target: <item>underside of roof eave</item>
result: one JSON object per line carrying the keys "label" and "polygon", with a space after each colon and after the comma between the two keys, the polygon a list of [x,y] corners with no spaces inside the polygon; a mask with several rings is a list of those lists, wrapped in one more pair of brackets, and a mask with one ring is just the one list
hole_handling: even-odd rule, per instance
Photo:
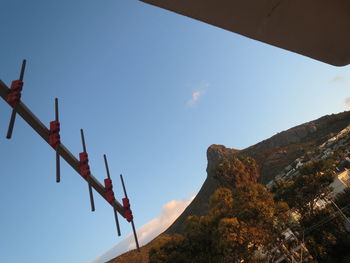
{"label": "underside of roof eave", "polygon": [[139,0],[174,12],[230,31],[247,37],[256,40],[315,59],[322,62],[336,66],[344,66],[350,64],[350,1],[344,0],[310,0],[306,1],[300,0],[221,0]]}

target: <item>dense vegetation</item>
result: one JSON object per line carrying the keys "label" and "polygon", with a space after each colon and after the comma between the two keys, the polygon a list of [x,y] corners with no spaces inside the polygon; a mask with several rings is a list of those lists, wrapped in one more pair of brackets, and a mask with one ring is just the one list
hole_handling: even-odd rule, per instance
{"label": "dense vegetation", "polygon": [[172,240],[150,250],[149,257],[149,263],[180,262],[202,263],[205,262],[242,262],[258,262],[258,250],[268,253],[276,244],[277,237],[286,226],[288,215],[287,216],[288,206],[284,203],[274,201],[273,197],[265,187],[259,184],[250,183],[246,183],[233,190],[226,188],[219,188],[210,199],[210,208],[209,215],[205,216],[193,216],[188,218],[187,225],[184,235],[175,235]]}
{"label": "dense vegetation", "polygon": [[[350,262],[347,253],[350,246],[350,240],[349,233],[345,227],[346,219],[338,209],[345,208],[343,212],[349,216],[349,210],[346,209],[350,202],[350,191],[347,190],[337,196],[335,202],[331,201],[329,195],[332,189],[329,186],[335,177],[334,166],[336,159],[332,158],[327,160],[318,160],[304,165],[300,171],[300,175],[286,182],[282,182],[275,185],[273,192],[275,192],[275,200],[287,202],[290,208],[297,213],[300,217],[298,224],[295,228],[304,236],[306,245],[315,262],[343,262]],[[325,208],[317,208],[316,202],[325,200]]]}
{"label": "dense vegetation", "polygon": [[290,180],[286,181],[277,182],[272,190],[275,194],[275,199],[281,201],[287,202],[289,206],[301,215],[305,215],[314,214],[316,205],[316,202],[328,196],[332,189],[329,186],[333,181],[335,173],[334,171],[333,162],[323,159],[305,164],[300,170],[300,175],[295,177]]}
{"label": "dense vegetation", "polygon": [[246,156],[242,156],[230,155],[231,156],[224,157],[220,160],[214,168],[213,177],[219,181],[223,187],[234,188],[244,183],[249,182],[257,182],[259,175],[259,171],[258,166],[254,159]]}
{"label": "dense vegetation", "polygon": [[[299,241],[291,245],[297,246],[304,238],[306,247],[312,256],[312,262],[348,262],[347,251],[350,246],[350,239],[344,223],[345,219],[334,204],[341,208],[350,206],[350,189],[338,196],[336,200],[325,205],[325,209],[317,209],[315,203],[327,197],[331,191],[329,185],[334,179],[334,160],[318,160],[304,165],[300,170],[300,174],[287,181],[278,183],[273,189],[273,195],[262,185],[245,180],[241,173],[255,172],[256,165],[253,159],[241,159],[235,158],[231,160],[223,160],[217,167],[216,175],[226,187],[220,188],[211,196],[209,213],[205,216],[192,216],[187,219],[185,233],[175,235],[169,240],[159,243],[149,251],[149,263],[156,263],[196,263],[213,262],[217,263],[236,262],[267,262],[274,248],[279,248],[281,233],[289,227],[298,235]],[[291,212],[299,215],[299,222],[291,220]],[[344,209],[343,213],[350,215],[349,210]]]}

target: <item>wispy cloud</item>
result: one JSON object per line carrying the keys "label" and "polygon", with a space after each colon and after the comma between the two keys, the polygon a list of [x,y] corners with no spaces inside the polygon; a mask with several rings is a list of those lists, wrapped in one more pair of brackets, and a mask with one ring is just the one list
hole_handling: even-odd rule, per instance
{"label": "wispy cloud", "polygon": [[345,77],[341,76],[336,76],[330,80],[330,83],[339,84],[345,83],[346,81]]}
{"label": "wispy cloud", "polygon": [[349,97],[345,99],[345,103],[347,107],[350,107],[350,97]]}
{"label": "wispy cloud", "polygon": [[192,95],[191,99],[189,100],[187,104],[191,106],[195,105],[197,101],[198,101],[200,97],[203,93],[202,91],[198,90],[197,90],[193,92]]}
{"label": "wispy cloud", "polygon": [[207,83],[201,83],[195,90],[191,95],[191,99],[188,100],[187,103],[188,106],[192,106],[196,105],[201,96],[206,93],[207,89],[209,86],[209,84]]}
{"label": "wispy cloud", "polygon": [[[191,202],[194,199],[195,195],[190,196],[192,197],[180,200],[173,200],[167,203],[163,207],[162,212],[160,216],[153,219],[139,228],[137,231],[137,233],[140,245],[141,246],[145,245],[167,229],[185,209]],[[101,255],[90,263],[103,263],[124,253],[136,247],[134,242],[133,235],[129,234],[125,239]]]}

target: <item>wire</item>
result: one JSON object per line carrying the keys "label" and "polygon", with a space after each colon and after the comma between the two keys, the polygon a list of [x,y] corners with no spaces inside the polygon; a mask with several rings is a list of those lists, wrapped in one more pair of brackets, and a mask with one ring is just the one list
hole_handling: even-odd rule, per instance
{"label": "wire", "polygon": [[338,215],[335,214],[341,214],[343,210],[350,206],[350,204],[343,207],[337,211],[334,212],[330,215],[329,216],[308,228],[304,229],[304,233],[310,232],[315,229],[327,223],[332,220]]}

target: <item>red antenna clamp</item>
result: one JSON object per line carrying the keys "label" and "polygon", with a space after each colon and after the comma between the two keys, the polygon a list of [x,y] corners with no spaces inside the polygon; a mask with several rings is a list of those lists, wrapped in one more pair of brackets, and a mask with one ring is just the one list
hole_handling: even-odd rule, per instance
{"label": "red antenna clamp", "polygon": [[125,217],[128,222],[131,222],[133,219],[132,210],[130,208],[130,202],[128,198],[126,197],[122,199],[124,210],[125,208]]}
{"label": "red antenna clamp", "polygon": [[13,107],[14,107],[15,103],[19,101],[21,97],[21,93],[23,86],[23,81],[19,80],[15,80],[13,81],[12,81],[10,89],[8,94],[7,97],[6,101]]}
{"label": "red antenna clamp", "polygon": [[50,123],[50,127],[49,144],[54,148],[56,148],[57,145],[61,143],[60,138],[60,133],[59,135],[60,129],[60,122],[58,121],[51,121]]}
{"label": "red antenna clamp", "polygon": [[85,178],[89,175],[91,174],[90,169],[88,162],[89,162],[88,155],[86,152],[81,152],[80,154],[79,152],[80,168],[80,172],[81,176]]}
{"label": "red antenna clamp", "polygon": [[115,198],[113,188],[112,180],[110,178],[106,178],[105,180],[104,178],[105,189],[106,191],[105,196],[108,202],[111,203],[115,200]]}

